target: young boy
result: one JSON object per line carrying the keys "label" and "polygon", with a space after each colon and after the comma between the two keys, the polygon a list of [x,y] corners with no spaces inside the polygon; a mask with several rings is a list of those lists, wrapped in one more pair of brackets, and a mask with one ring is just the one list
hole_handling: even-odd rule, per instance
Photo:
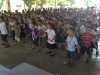
{"label": "young boy", "polygon": [[86,63],[89,63],[90,50],[91,46],[91,41],[92,41],[96,49],[97,47],[97,45],[95,44],[93,35],[90,33],[92,29],[91,26],[87,26],[86,28],[86,32],[85,33],[81,35],[81,39],[82,45],[81,52],[84,54],[86,51]]}
{"label": "young boy", "polygon": [[3,22],[4,18],[2,17],[0,17],[0,27],[1,35],[3,43],[0,45],[6,45],[5,48],[8,48],[10,46],[7,39],[8,34],[7,27],[6,29],[7,25],[6,27],[4,20]]}
{"label": "young boy", "polygon": [[[66,43],[67,54],[68,60],[68,65],[69,63],[71,68],[72,67],[74,66],[75,56],[75,52],[76,54],[75,49],[77,48],[78,53],[80,53],[80,52],[77,39],[74,34],[75,30],[74,28],[69,28],[69,30],[68,34],[69,34],[67,38]],[[76,46],[77,47],[75,47],[75,46]]]}
{"label": "young boy", "polygon": [[[98,25],[96,23],[93,27],[93,31],[92,29],[91,33],[94,37],[94,40],[96,44],[96,46],[99,38],[98,29],[97,31]],[[91,42],[91,47],[94,48],[95,48],[94,44],[92,43]],[[100,54],[99,53],[97,48],[96,51],[96,55]]]}
{"label": "young boy", "polygon": [[33,44],[32,48],[33,50],[35,46],[38,53],[39,50],[38,49],[38,39],[39,33],[37,29],[36,27],[35,29],[35,24],[33,22],[31,25],[32,28],[31,31]]}

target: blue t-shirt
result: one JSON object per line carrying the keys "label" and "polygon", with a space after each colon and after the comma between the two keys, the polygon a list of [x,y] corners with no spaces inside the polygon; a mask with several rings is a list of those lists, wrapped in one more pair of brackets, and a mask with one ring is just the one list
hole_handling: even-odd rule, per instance
{"label": "blue t-shirt", "polygon": [[71,51],[75,51],[75,45],[79,44],[78,43],[78,42],[75,36],[73,37],[68,36],[66,40],[68,44],[67,49],[67,50]]}

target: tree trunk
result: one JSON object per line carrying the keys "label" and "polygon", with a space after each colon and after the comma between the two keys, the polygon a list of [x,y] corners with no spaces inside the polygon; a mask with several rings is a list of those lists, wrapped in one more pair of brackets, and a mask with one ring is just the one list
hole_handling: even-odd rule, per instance
{"label": "tree trunk", "polygon": [[24,11],[25,9],[25,1],[24,3]]}
{"label": "tree trunk", "polygon": [[36,0],[36,8],[38,8],[39,4],[38,0]]}
{"label": "tree trunk", "polygon": [[44,0],[41,0],[41,8],[43,8]]}
{"label": "tree trunk", "polygon": [[54,0],[54,5],[56,9],[57,1],[58,0]]}
{"label": "tree trunk", "polygon": [[6,0],[7,10],[11,10],[10,1],[11,0]]}

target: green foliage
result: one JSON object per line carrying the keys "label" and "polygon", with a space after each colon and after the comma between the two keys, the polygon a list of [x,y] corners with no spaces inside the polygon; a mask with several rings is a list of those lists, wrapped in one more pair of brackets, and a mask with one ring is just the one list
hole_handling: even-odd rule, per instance
{"label": "green foliage", "polygon": [[58,0],[58,5],[63,6],[63,4],[67,2],[66,0]]}
{"label": "green foliage", "polygon": [[36,3],[34,2],[37,0],[23,0],[26,5],[29,6],[31,6]]}
{"label": "green foliage", "polygon": [[92,0],[84,0],[85,5],[87,5],[88,6],[91,1],[92,3]]}
{"label": "green foliage", "polygon": [[66,0],[71,3],[71,5],[75,4],[76,0]]}
{"label": "green foliage", "polygon": [[1,0],[0,3],[0,10],[4,4],[3,4],[5,0]]}
{"label": "green foliage", "polygon": [[44,4],[49,4],[54,3],[54,0],[44,0]]}

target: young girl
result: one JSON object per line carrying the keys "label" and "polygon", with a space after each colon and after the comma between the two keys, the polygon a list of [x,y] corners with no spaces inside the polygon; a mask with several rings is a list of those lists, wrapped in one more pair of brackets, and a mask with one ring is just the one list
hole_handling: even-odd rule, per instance
{"label": "young girl", "polygon": [[49,50],[50,51],[46,53],[48,54],[53,53],[49,56],[52,57],[56,54],[54,54],[54,50],[56,47],[55,39],[56,35],[55,31],[52,29],[52,24],[48,23],[47,27],[49,28],[46,30],[46,31],[48,38],[47,43],[47,47]]}
{"label": "young girl", "polygon": [[[73,67],[74,66],[74,62],[75,62],[75,48],[77,48],[78,53],[80,53],[80,51],[78,46],[78,41],[77,41],[77,38],[75,37],[74,32],[75,32],[75,29],[74,28],[71,28],[69,29],[68,36],[66,40],[66,49],[67,49],[68,64],[70,65],[70,67]],[[75,47],[76,46],[76,47]]]}
{"label": "young girl", "polygon": [[14,23],[15,33],[15,43],[16,45],[18,41],[19,45],[18,46],[19,48],[21,46],[20,37],[20,28],[18,24],[18,20],[16,19],[14,19]]}
{"label": "young girl", "polygon": [[15,40],[15,32],[14,25],[14,21],[12,17],[11,16],[10,27],[12,34],[13,40]]}
{"label": "young girl", "polygon": [[31,33],[30,32],[29,37],[30,35],[31,34],[32,34],[32,39],[33,43],[32,50],[35,46],[38,53],[39,49],[38,51],[38,39],[39,33],[37,28],[35,28],[35,25],[32,21],[31,26],[32,30],[31,28]]}
{"label": "young girl", "polygon": [[20,26],[21,34],[20,32],[21,43],[23,43],[24,45],[25,41],[26,34],[25,31],[25,23],[24,25],[22,18],[20,21]]}

